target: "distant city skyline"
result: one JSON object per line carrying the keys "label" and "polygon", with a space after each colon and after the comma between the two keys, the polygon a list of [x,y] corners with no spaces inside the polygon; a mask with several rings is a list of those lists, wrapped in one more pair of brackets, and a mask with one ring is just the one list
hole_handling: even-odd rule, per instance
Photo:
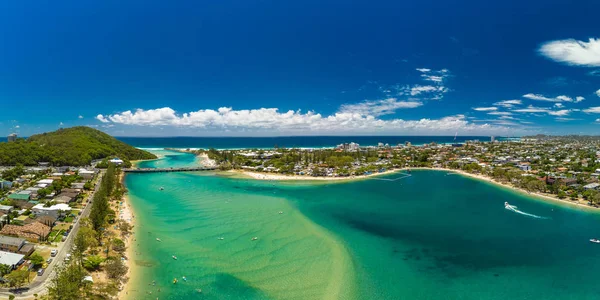
{"label": "distant city skyline", "polygon": [[21,137],[71,126],[91,126],[116,136],[243,136],[361,135],[514,136],[536,134],[598,134],[600,127],[600,40],[595,18],[600,2],[580,1],[567,6],[561,1],[505,1],[497,3],[474,1],[446,2],[437,0],[409,3],[394,1],[315,1],[267,3],[241,1],[158,3],[143,1],[84,3],[73,1],[32,5],[16,2],[0,3],[0,25],[3,29],[0,52],[0,136],[16,133]]}

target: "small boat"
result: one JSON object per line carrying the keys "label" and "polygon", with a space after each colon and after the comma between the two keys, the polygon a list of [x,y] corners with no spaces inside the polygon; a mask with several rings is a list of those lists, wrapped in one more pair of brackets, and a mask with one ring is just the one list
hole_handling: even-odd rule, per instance
{"label": "small boat", "polygon": [[156,241],[161,242],[160,238],[156,238]]}
{"label": "small boat", "polygon": [[219,237],[218,240],[224,240],[224,237]]}
{"label": "small boat", "polygon": [[598,239],[590,239],[590,242],[600,244],[600,240]]}
{"label": "small boat", "polygon": [[282,214],[283,214],[283,211],[280,211],[277,213]]}
{"label": "small boat", "polygon": [[258,237],[254,237],[250,240],[254,241],[258,240]]}
{"label": "small boat", "polygon": [[173,284],[176,284],[178,281],[175,277],[173,280]]}
{"label": "small boat", "polygon": [[172,258],[175,260],[177,260],[177,257],[173,255]]}
{"label": "small boat", "polygon": [[164,187],[160,187],[159,190],[162,190],[160,191],[164,190]]}
{"label": "small boat", "polygon": [[503,204],[505,205],[505,209],[511,210],[515,211],[513,210],[517,209],[517,207],[509,204],[510,203],[506,202]]}
{"label": "small boat", "polygon": [[187,281],[187,278],[184,276],[182,276],[182,279],[185,281]]}
{"label": "small boat", "polygon": [[196,292],[201,293],[202,293],[202,290],[200,289],[196,289]]}

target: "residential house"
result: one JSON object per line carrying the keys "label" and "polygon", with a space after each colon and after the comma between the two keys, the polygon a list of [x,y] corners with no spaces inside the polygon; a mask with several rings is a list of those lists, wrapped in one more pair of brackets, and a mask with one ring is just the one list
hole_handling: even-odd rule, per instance
{"label": "residential house", "polygon": [[14,237],[6,236],[0,236],[0,251],[7,251],[15,253],[17,253],[26,242],[24,239]]}
{"label": "residential house", "polygon": [[12,187],[12,182],[4,180],[0,178],[0,189],[8,189]]}
{"label": "residential house", "polygon": [[6,225],[0,230],[0,234],[5,235],[20,237],[32,242],[37,242],[46,240],[51,231],[50,227],[44,224],[38,222],[34,222],[36,223],[28,224],[23,226],[13,225],[12,224]]}
{"label": "residential house", "polygon": [[21,200],[25,201],[29,201],[30,199],[30,194],[26,194],[14,193],[8,196],[8,198],[16,201]]}
{"label": "residential house", "polygon": [[15,269],[16,267],[24,262],[24,258],[25,256],[21,254],[12,253],[10,252],[0,251],[0,264],[8,265],[11,269]]}
{"label": "residential house", "polygon": [[599,186],[600,188],[600,183],[592,183],[588,184],[582,187],[586,190],[594,190],[598,189]]}
{"label": "residential house", "polygon": [[71,207],[70,207],[66,204],[56,204],[49,207],[47,207],[42,204],[39,204],[34,206],[31,210],[36,216],[50,216],[56,219],[57,219],[61,216],[65,216],[68,211],[71,211]]}
{"label": "residential house", "polygon": [[90,171],[85,169],[79,169],[78,171],[78,175],[87,180],[92,179],[94,177],[95,173],[94,171]]}
{"label": "residential house", "polygon": [[57,197],[56,197],[53,199],[56,203],[67,204],[73,201],[75,199],[73,198],[65,195],[61,195]]}
{"label": "residential house", "polygon": [[1,205],[0,206],[0,212],[2,212],[6,214],[6,213],[10,213],[14,208],[13,206]]}
{"label": "residential house", "polygon": [[72,189],[80,190],[80,191],[84,189],[85,183],[81,183],[79,182],[77,183],[72,183],[71,186]]}
{"label": "residential house", "polygon": [[527,163],[522,163],[518,165],[518,168],[523,171],[531,171],[531,166]]}

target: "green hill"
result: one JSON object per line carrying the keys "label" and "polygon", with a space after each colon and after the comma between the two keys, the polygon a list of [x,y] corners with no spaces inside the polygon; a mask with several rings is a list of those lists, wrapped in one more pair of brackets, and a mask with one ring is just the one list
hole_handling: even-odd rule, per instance
{"label": "green hill", "polygon": [[65,165],[76,166],[88,165],[92,160],[115,156],[125,160],[154,159],[156,156],[148,152],[136,148],[122,142],[107,134],[93,128],[80,126],[59,130],[52,132],[34,135],[26,139],[20,139],[14,142],[6,143],[0,143],[0,165],[37,165],[38,162],[49,162],[55,166],[61,166]]}

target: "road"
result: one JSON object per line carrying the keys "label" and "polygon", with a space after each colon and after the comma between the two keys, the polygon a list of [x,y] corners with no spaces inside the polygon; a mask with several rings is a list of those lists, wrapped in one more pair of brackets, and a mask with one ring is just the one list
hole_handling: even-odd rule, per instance
{"label": "road", "polygon": [[17,290],[4,288],[0,290],[0,296],[4,296],[7,297],[14,294],[16,299],[31,299],[34,294],[44,294],[46,291],[46,287],[50,279],[56,275],[55,269],[64,263],[64,259],[69,252],[70,254],[74,239],[80,227],[80,220],[85,217],[89,216],[91,209],[91,199],[93,199],[93,195],[98,191],[104,173],[101,170],[94,191],[89,195],[87,204],[74,224],[73,227],[66,240],[57,248],[58,252],[51,263],[50,263],[42,276],[38,276],[27,286]]}

